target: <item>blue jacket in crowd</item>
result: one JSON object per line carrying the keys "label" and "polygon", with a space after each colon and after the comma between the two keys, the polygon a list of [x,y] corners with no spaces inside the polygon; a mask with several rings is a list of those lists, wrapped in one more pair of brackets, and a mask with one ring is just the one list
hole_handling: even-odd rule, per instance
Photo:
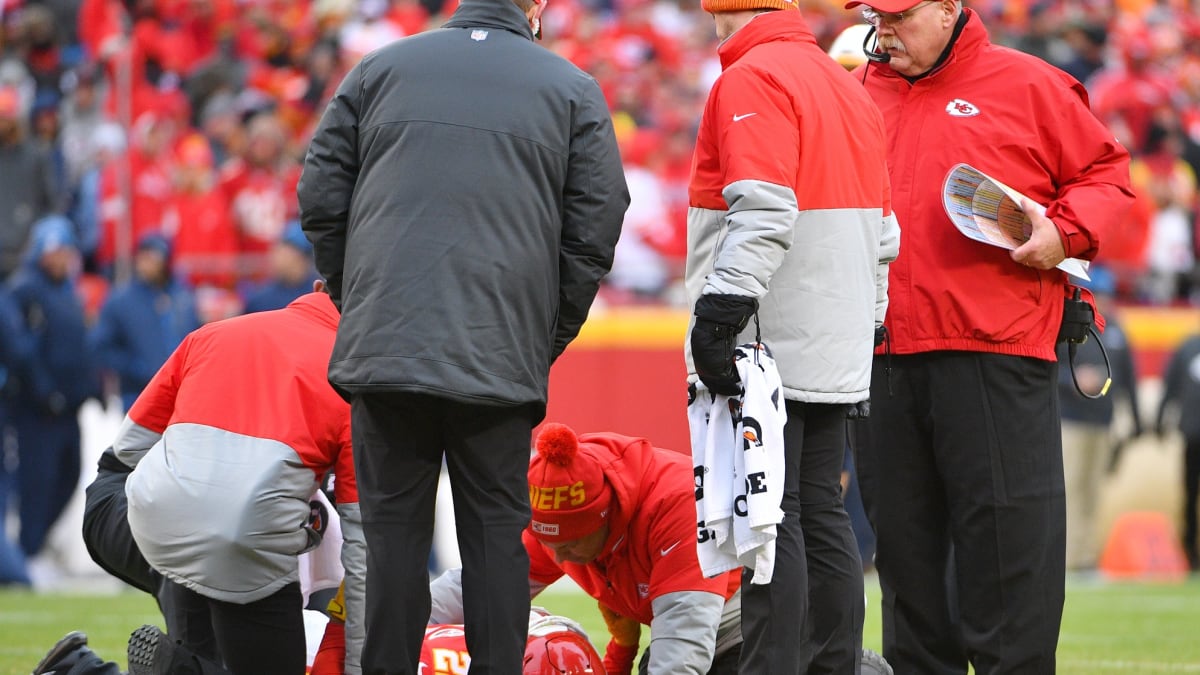
{"label": "blue jacket in crowd", "polygon": [[278,280],[270,281],[257,288],[248,295],[244,309],[245,313],[275,310],[283,308],[302,295],[312,292],[316,274],[298,284],[290,285]]}
{"label": "blue jacket in crowd", "polygon": [[8,390],[14,399],[13,411],[32,408],[54,415],[74,414],[86,399],[98,395],[99,387],[87,346],[84,314],[81,302],[76,294],[74,281],[69,278],[59,281],[52,279],[32,260],[28,260],[13,276],[10,282],[11,293],[32,344],[30,357],[22,367],[9,374]]}
{"label": "blue jacket in crowd", "polygon": [[[0,286],[0,391],[4,390],[9,374],[15,372],[24,367],[30,357],[33,346],[30,337],[24,328],[20,311],[13,299],[9,288]],[[4,409],[5,401],[0,397],[0,427],[5,417]]]}
{"label": "blue jacket in crowd", "polygon": [[103,306],[98,319],[89,336],[90,344],[100,366],[117,373],[124,410],[128,411],[134,400],[186,335],[201,325],[190,289],[174,281],[160,287],[135,277],[128,283],[113,291]]}

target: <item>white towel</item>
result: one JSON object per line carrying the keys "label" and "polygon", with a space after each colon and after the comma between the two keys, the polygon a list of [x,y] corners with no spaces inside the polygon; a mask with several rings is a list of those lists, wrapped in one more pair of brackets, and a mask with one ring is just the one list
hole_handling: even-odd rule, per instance
{"label": "white towel", "polygon": [[300,555],[298,559],[301,588],[303,601],[306,606],[312,593],[329,588],[337,588],[345,573],[340,557],[343,540],[340,518],[335,508],[319,488],[314,493],[311,501],[319,502],[324,508],[322,515],[329,520],[320,544],[315,548]]}
{"label": "white towel", "polygon": [[696,396],[689,405],[688,413],[696,487],[697,529],[697,552],[703,573],[710,577],[741,566],[754,569],[753,584],[770,583],[773,573],[777,526],[784,518],[781,506],[785,470],[783,432],[786,416],[780,376],[768,349],[763,345],[744,344],[738,347],[734,357],[744,394],[734,397],[712,394],[702,382],[696,382]]}

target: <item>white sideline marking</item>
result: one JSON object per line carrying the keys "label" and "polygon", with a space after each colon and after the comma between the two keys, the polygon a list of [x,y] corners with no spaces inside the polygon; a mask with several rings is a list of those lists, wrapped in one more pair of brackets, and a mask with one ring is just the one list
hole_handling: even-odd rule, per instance
{"label": "white sideline marking", "polygon": [[1088,673],[1095,669],[1110,671],[1122,671],[1176,673],[1200,673],[1200,664],[1192,663],[1170,663],[1147,661],[1110,660],[1095,660],[1073,659],[1067,660],[1059,659],[1059,665],[1086,668]]}

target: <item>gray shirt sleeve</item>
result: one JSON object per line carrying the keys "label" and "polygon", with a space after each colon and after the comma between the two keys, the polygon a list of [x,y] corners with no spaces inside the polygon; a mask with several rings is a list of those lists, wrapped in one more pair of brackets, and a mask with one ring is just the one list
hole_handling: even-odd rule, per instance
{"label": "gray shirt sleeve", "polygon": [[[462,595],[462,568],[455,568],[446,571],[430,584],[431,604],[430,624],[452,624],[464,622]],[[530,579],[530,598],[534,597],[543,590],[546,586]]]}
{"label": "gray shirt sleeve", "polygon": [[431,603],[431,612],[429,623],[440,624],[463,623],[463,613],[461,568],[454,568],[446,571],[430,583]]}
{"label": "gray shirt sleeve", "polygon": [[652,606],[654,617],[651,624],[649,654],[648,675],[702,675],[708,671],[715,654],[717,632],[725,605],[725,599],[717,594],[700,591],[683,591],[663,595],[653,599]]}
{"label": "gray shirt sleeve", "polygon": [[875,322],[876,326],[883,325],[888,305],[888,285],[890,264],[897,258],[900,244],[900,228],[895,214],[890,214],[883,219],[878,261],[876,269],[876,297]]}
{"label": "gray shirt sleeve", "polygon": [[343,540],[341,559],[345,571],[344,582],[344,597],[346,613],[345,630],[345,675],[358,675],[362,672],[360,659],[365,633],[366,546],[359,503],[339,504],[337,508],[341,520]]}

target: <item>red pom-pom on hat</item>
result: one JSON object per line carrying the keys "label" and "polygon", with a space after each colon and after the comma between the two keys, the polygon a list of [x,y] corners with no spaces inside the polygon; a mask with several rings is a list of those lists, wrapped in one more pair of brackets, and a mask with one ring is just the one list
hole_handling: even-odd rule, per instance
{"label": "red pom-pom on hat", "polygon": [[548,423],[543,427],[538,436],[535,447],[538,453],[548,462],[560,466],[568,466],[574,461],[579,449],[579,442],[577,434],[567,425],[559,423]]}
{"label": "red pom-pom on hat", "polygon": [[545,541],[564,541],[577,539],[597,531],[605,523],[612,501],[612,492],[594,447],[582,447],[578,435],[567,425],[547,422],[541,429],[534,444],[536,452],[530,463],[528,474],[532,518],[530,528],[534,536]]}

